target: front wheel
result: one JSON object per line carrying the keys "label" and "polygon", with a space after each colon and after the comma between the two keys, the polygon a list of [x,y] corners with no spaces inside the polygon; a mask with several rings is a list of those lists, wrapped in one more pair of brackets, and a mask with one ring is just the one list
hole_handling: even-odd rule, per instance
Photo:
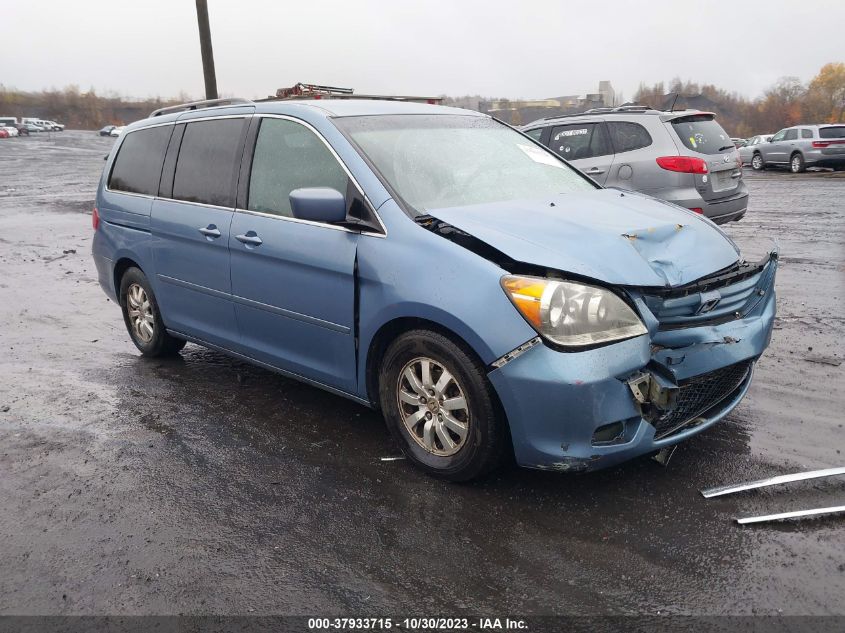
{"label": "front wheel", "polygon": [[753,170],[758,171],[762,171],[765,167],[765,165],[761,155],[757,153],[753,155],[751,163]]}
{"label": "front wheel", "polygon": [[796,153],[792,157],[790,161],[790,169],[792,173],[801,173],[805,171],[805,162],[801,154]]}
{"label": "front wheel", "polygon": [[119,300],[127,329],[133,342],[143,355],[149,357],[156,357],[177,354],[185,345],[187,341],[170,336],[166,330],[154,294],[147,278],[140,269],[133,267],[126,270],[121,280]]}
{"label": "front wheel", "polygon": [[466,481],[480,477],[490,472],[503,462],[509,439],[506,426],[483,366],[466,351],[445,336],[429,330],[415,330],[403,334],[390,345],[383,359],[379,377],[379,399],[388,427],[409,460],[429,474],[453,481]]}

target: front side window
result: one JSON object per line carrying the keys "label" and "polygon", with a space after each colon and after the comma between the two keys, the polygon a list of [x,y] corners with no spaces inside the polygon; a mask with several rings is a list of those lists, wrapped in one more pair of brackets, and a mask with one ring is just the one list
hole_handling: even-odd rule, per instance
{"label": "front side window", "polygon": [[541,139],[543,128],[537,128],[532,130],[524,132],[525,134],[533,139],[538,141]]}
{"label": "front side window", "polygon": [[771,142],[778,142],[782,140],[783,140],[786,135],[787,130],[782,130],[778,132],[772,137]]}
{"label": "front side window", "polygon": [[166,125],[129,132],[120,147],[112,169],[108,185],[111,190],[155,196],[158,192],[164,157],[171,134],[174,126]]}
{"label": "front side window", "polygon": [[286,119],[263,118],[261,122],[254,152],[249,187],[248,210],[292,217],[289,195],[295,188],[328,187],[345,194],[347,190],[348,178],[344,170],[323,142],[311,131],[303,125]]}
{"label": "front side window", "polygon": [[234,190],[236,173],[240,162],[241,138],[245,120],[240,118],[233,119],[218,119],[188,123],[184,133],[177,161],[172,194],[174,199],[226,207],[234,207]]}
{"label": "front side window", "polygon": [[554,127],[551,133],[550,144],[551,149],[567,160],[575,160],[606,155],[613,153],[603,123],[586,123]]}
{"label": "front side window", "polygon": [[525,139],[523,135],[488,117],[459,115],[386,115],[338,118],[333,121],[363,153],[402,200],[417,213],[422,214],[434,209],[525,199],[536,199],[551,195],[591,191],[597,186],[551,153]]}
{"label": "front side window", "polygon": [[641,125],[636,123],[619,121],[610,121],[607,124],[614,148],[617,153],[631,151],[647,147],[652,144],[652,138],[646,129]]}
{"label": "front side window", "polygon": [[784,135],[784,140],[796,140],[798,137],[798,130],[796,129],[791,129],[787,131],[785,137]]}

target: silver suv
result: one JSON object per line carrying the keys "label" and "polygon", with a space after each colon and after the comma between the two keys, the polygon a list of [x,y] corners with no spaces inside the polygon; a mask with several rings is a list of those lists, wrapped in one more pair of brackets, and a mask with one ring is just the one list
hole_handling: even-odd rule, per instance
{"label": "silver suv", "polygon": [[788,167],[792,173],[801,173],[808,167],[827,167],[839,171],[845,169],[845,125],[799,125],[780,130],[771,138],[770,142],[761,144],[754,149],[751,159],[752,168],[759,171],[769,166]]}
{"label": "silver suv", "polygon": [[551,149],[602,185],[641,192],[670,202],[704,215],[718,224],[739,219],[745,214],[748,204],[748,191],[743,181],[739,154],[729,136],[716,121],[713,113],[691,110],[669,112],[659,111],[640,106],[594,109],[584,113],[538,120],[521,128],[524,133]]}

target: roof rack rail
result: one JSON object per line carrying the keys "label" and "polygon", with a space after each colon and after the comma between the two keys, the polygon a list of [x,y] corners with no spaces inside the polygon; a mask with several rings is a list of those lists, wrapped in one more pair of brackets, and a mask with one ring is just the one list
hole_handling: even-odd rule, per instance
{"label": "roof rack rail", "polygon": [[221,98],[219,99],[214,99],[197,101],[161,108],[153,111],[149,116],[150,118],[173,113],[227,105],[246,104],[254,103],[250,100],[242,98]]}
{"label": "roof rack rail", "polygon": [[625,105],[613,107],[601,107],[593,108],[580,112],[563,114],[537,119],[540,121],[549,121],[592,114],[603,114],[641,112],[658,112],[660,111],[645,105],[635,104],[625,104]]}

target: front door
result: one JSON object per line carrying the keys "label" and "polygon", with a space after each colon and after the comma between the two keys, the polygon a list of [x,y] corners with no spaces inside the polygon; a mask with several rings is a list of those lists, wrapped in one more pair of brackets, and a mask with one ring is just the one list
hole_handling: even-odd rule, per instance
{"label": "front door", "polygon": [[265,117],[260,119],[246,192],[245,209],[238,209],[233,220],[229,239],[232,292],[243,351],[251,357],[317,382],[346,391],[353,391],[357,385],[355,355],[355,260],[359,234],[338,226],[300,220],[292,217],[289,195],[294,188],[329,187],[347,194],[348,176],[325,142],[305,125],[289,118]]}

